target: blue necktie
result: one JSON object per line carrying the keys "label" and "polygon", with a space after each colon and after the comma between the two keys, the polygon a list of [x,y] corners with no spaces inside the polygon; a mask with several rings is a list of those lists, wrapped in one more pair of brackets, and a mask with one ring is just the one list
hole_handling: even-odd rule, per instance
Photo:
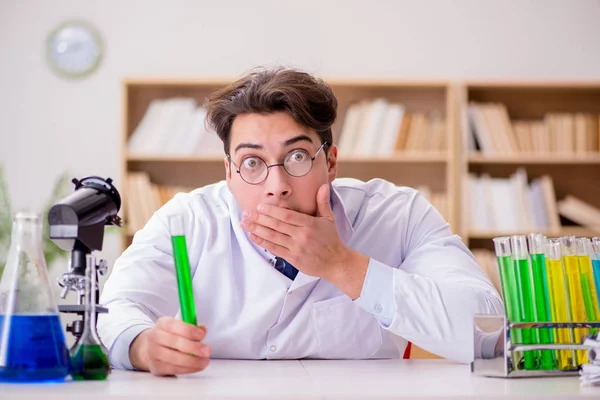
{"label": "blue necktie", "polygon": [[292,280],[294,280],[298,273],[298,270],[288,262],[284,259],[279,257],[276,257],[276,259],[275,268],[280,272]]}

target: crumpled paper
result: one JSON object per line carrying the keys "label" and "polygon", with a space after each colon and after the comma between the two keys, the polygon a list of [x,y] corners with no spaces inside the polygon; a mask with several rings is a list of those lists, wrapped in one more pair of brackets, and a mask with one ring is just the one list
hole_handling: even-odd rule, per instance
{"label": "crumpled paper", "polygon": [[581,365],[580,375],[581,375],[580,379],[583,383],[600,386],[600,334],[596,334],[595,336],[589,336],[585,338],[583,344],[591,347],[588,351],[588,357],[589,363]]}

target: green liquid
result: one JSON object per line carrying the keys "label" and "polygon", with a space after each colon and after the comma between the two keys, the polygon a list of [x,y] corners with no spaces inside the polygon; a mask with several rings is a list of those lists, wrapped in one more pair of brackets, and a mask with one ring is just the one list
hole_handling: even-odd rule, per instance
{"label": "green liquid", "polygon": [[105,380],[111,372],[110,365],[107,357],[101,346],[95,344],[91,345],[84,344],[77,347],[75,354],[72,358],[72,370],[71,375],[74,380]]}
{"label": "green liquid", "polygon": [[[530,272],[528,259],[514,259],[515,274],[517,279],[517,285],[516,289],[518,292],[520,303],[520,318],[518,322],[531,322],[535,321],[535,306],[533,293],[533,289]],[[529,370],[536,369],[536,356],[540,351],[524,351],[524,369]],[[522,329],[522,334],[523,344],[535,344],[535,332],[531,329]]]}
{"label": "green liquid", "polygon": [[501,286],[503,294],[506,315],[510,321],[514,321],[520,313],[518,308],[519,300],[517,291],[513,290],[516,288],[516,280],[512,264],[512,256],[502,256],[497,258],[499,269],[499,273],[501,280]]}
{"label": "green liquid", "polygon": [[[535,298],[535,305],[537,313],[537,322],[547,322],[551,321],[551,314],[546,273],[546,266],[544,254],[530,254],[533,276],[533,282]],[[548,370],[554,369],[555,365],[553,350],[541,350],[541,369]],[[538,328],[537,331],[539,343],[546,344],[554,343],[550,328]]]}
{"label": "green liquid", "polygon": [[[510,322],[517,322],[520,320],[519,301],[517,286],[517,281],[515,275],[513,265],[513,261],[511,256],[498,256],[497,258],[499,273],[501,280],[501,290],[502,288],[506,316]],[[521,329],[512,329],[510,333],[511,337],[511,342],[515,344],[522,344],[523,341]],[[517,351],[514,355],[515,364],[519,364],[522,357],[522,353]]]}
{"label": "green liquid", "polygon": [[178,288],[181,309],[182,321],[195,325],[196,325],[196,315],[190,268],[185,236],[181,235],[182,236],[172,236],[173,254],[175,264]]}

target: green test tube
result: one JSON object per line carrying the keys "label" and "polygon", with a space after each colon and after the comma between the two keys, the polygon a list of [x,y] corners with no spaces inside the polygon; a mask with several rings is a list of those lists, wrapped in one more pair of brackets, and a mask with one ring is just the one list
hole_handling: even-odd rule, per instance
{"label": "green test tube", "polygon": [[509,321],[513,321],[519,314],[518,303],[519,305],[518,294],[514,288],[516,288],[516,278],[514,274],[514,270],[512,264],[512,254],[510,246],[510,237],[498,237],[493,239],[497,259],[499,274],[501,281],[502,296],[504,301],[505,311]]}
{"label": "green test tube", "polygon": [[[545,252],[546,236],[539,233],[532,233],[527,236],[529,246],[533,283],[533,291],[535,303],[536,317],[536,322],[551,322],[551,317],[550,304],[548,286],[548,282],[546,274]],[[550,370],[555,368],[555,359],[553,350],[541,350],[540,368],[546,370]],[[551,328],[538,328],[536,331],[538,342],[542,344],[549,344],[553,343],[553,337]]]}
{"label": "green test tube", "polygon": [[[572,320],[570,313],[565,274],[563,266],[561,247],[561,243],[558,238],[547,239],[546,254],[546,261],[548,285],[549,290],[551,318],[553,322],[571,322]],[[574,370],[575,354],[572,350],[559,350],[557,353],[557,365],[560,370]],[[566,344],[573,343],[573,330],[566,328],[555,328],[554,333],[555,344]]]}
{"label": "green test tube", "polygon": [[[587,319],[587,315],[583,293],[579,263],[577,255],[577,242],[575,236],[563,236],[560,239],[568,294],[570,311],[573,322],[585,322]],[[582,343],[583,338],[589,331],[585,328],[574,328],[574,342],[578,344]],[[575,365],[579,366],[587,362],[587,354],[585,350],[577,350],[576,355]]]}
{"label": "green test tube", "polygon": [[[520,302],[515,271],[513,264],[512,254],[509,237],[498,237],[493,239],[497,260],[505,311],[508,321],[513,322],[518,322],[521,318],[520,316],[521,312],[519,306]],[[512,329],[510,332],[510,339],[513,344],[523,344],[522,329]],[[513,355],[516,368],[519,365],[523,355],[520,351]]]}
{"label": "green test tube", "polygon": [[[532,277],[529,256],[527,248],[527,241],[525,235],[511,236],[510,240],[512,251],[513,264],[517,281],[517,287],[520,303],[519,307],[521,312],[519,322],[534,322],[536,319],[536,313]],[[540,351],[526,351],[524,354],[524,363],[523,367],[526,371],[538,368],[536,357]],[[534,344],[537,342],[535,332],[531,329],[522,329],[523,344]]]}
{"label": "green test tube", "polygon": [[183,219],[181,215],[169,216],[169,227],[171,235],[174,261],[177,281],[182,320],[187,323],[197,325],[191,273],[186,243],[185,231],[183,223]]}

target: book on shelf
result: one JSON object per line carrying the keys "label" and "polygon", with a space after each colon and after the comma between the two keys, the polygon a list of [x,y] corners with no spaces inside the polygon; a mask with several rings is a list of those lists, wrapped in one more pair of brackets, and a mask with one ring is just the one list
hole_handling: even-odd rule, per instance
{"label": "book on shelf", "polygon": [[125,203],[126,215],[125,221],[126,233],[132,234],[141,229],[157,210],[170,200],[176,194],[180,192],[190,192],[192,188],[176,186],[160,186],[152,183],[147,173],[143,172],[129,172],[127,178]]}
{"label": "book on shelf", "polygon": [[558,202],[558,212],[564,217],[582,226],[586,227],[595,232],[600,233],[600,209],[572,195],[567,195],[565,198]]}
{"label": "book on shelf", "polygon": [[[167,186],[154,184],[147,173],[143,172],[129,172],[127,176],[127,181],[125,193],[125,207],[126,213],[125,224],[127,233],[132,234],[143,227],[153,214],[157,210],[170,200],[179,192],[191,192],[194,188],[178,186]],[[416,188],[438,211],[447,220],[449,211],[447,194],[444,192],[438,192],[432,191],[428,186],[420,186]]]}
{"label": "book on shelf", "polygon": [[206,111],[203,107],[197,105],[195,100],[191,98],[170,98],[166,99],[154,99],[150,104],[140,122],[135,128],[127,143],[128,154],[136,156],[145,155],[221,155],[223,151],[223,144],[216,133],[208,129],[205,123]]}
{"label": "book on shelf", "polygon": [[537,230],[548,232],[558,232],[560,228],[560,221],[556,201],[556,197],[552,178],[546,175],[540,177],[529,183],[525,169],[519,168],[510,178],[492,178],[485,173],[480,176],[469,174],[464,185],[465,192],[464,213],[466,220],[466,225],[471,233],[502,232],[528,232]]}
{"label": "book on shelf", "polygon": [[467,150],[471,152],[479,152],[485,156],[501,154],[506,155],[513,155],[521,153],[534,154],[553,154],[570,155],[597,154],[600,150],[600,131],[599,126],[600,116],[596,114],[584,113],[569,113],[547,112],[541,120],[517,120],[511,121],[506,106],[500,103],[482,103],[470,102],[467,109],[467,121],[465,128]]}
{"label": "book on shelf", "polygon": [[381,98],[366,100],[349,105],[343,117],[342,124],[338,141],[340,154],[346,156],[369,156],[388,157],[401,152],[427,152],[433,151],[437,152],[446,150],[448,141],[445,120],[441,112],[434,110],[428,113],[417,113],[409,114],[403,104],[393,103]]}

